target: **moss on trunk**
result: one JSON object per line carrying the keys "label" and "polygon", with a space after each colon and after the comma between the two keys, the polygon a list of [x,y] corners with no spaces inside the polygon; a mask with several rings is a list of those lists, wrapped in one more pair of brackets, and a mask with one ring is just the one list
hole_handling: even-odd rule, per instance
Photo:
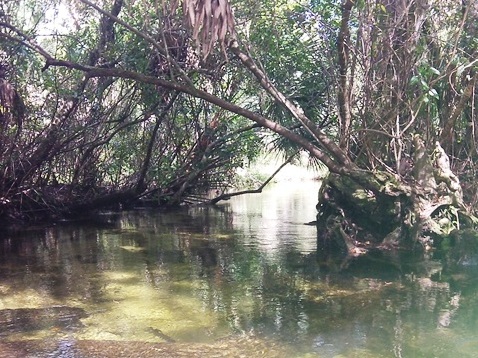
{"label": "moss on trunk", "polygon": [[415,245],[418,241],[426,248],[435,241],[447,236],[454,230],[475,224],[476,220],[468,211],[463,203],[461,187],[458,179],[451,171],[448,158],[438,142],[431,151],[426,149],[420,137],[416,136],[414,140],[414,164],[413,176],[406,178],[386,172],[377,172],[358,170],[347,177],[331,174],[325,182],[319,194],[318,215],[318,229],[319,247],[332,247],[340,249],[350,256],[360,254],[371,248],[389,248],[393,246],[401,247]]}

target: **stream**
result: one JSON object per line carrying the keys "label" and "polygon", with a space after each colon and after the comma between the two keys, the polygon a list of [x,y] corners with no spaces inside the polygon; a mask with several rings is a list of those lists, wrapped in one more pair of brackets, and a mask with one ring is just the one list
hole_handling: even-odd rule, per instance
{"label": "stream", "polygon": [[318,256],[316,227],[304,224],[315,219],[318,181],[277,183],[260,194],[235,197],[214,207],[191,207],[169,212],[142,210],[100,213],[95,220],[67,222],[0,232],[0,357],[343,357],[478,357],[478,244],[472,243],[458,251],[422,253],[391,251],[331,264]]}

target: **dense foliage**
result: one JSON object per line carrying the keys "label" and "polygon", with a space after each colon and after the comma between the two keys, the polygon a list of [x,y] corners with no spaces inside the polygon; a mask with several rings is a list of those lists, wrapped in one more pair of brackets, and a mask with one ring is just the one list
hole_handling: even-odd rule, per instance
{"label": "dense foliage", "polygon": [[[174,15],[174,9],[151,8],[146,2],[103,4],[116,17],[121,12],[132,27],[141,29],[141,34],[121,28],[112,20],[80,2],[48,2],[26,1],[19,4],[20,12],[13,3],[3,4],[0,75],[2,88],[1,128],[0,216],[33,217],[46,211],[61,215],[84,210],[131,203],[141,198],[150,204],[175,205],[194,200],[194,195],[213,189],[221,192],[229,188],[235,169],[252,160],[260,151],[260,135],[255,126],[238,116],[227,112],[193,96],[152,84],[118,78],[96,78],[73,70],[47,66],[32,43],[65,60],[103,68],[127,68],[147,75],[175,79],[178,72],[188,71],[191,83],[234,101],[247,101],[234,70],[216,66],[217,54],[199,65],[199,57],[193,57],[180,15]],[[157,49],[165,41],[172,63],[167,62]]]}
{"label": "dense foliage", "polygon": [[[255,157],[263,149],[276,148],[290,155],[304,151],[331,171],[334,192],[359,185],[374,212],[388,212],[389,229],[371,240],[380,241],[391,236],[415,237],[424,230],[441,235],[459,226],[459,213],[470,218],[470,208],[478,199],[476,186],[472,185],[476,166],[477,25],[478,7],[473,1],[390,0],[378,1],[364,0],[274,1],[176,0],[153,2],[138,0],[105,0],[93,3],[88,0],[25,0],[1,4],[0,39],[2,47],[1,88],[1,170],[0,174],[1,214],[50,209],[61,213],[113,204],[127,204],[141,198],[161,204],[178,205],[205,189],[225,190],[236,168]],[[352,241],[359,238],[347,220],[339,219],[341,232]],[[346,202],[358,200],[355,194],[331,209],[347,217]],[[353,184],[341,187],[336,178],[351,180]]]}

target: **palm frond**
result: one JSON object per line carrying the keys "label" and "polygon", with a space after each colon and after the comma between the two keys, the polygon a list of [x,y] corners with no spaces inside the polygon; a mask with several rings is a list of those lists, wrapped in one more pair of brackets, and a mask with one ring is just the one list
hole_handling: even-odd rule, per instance
{"label": "palm frond", "polygon": [[205,59],[208,56],[217,42],[225,52],[228,34],[232,35],[235,33],[234,24],[234,17],[228,0],[183,0],[183,10],[185,18],[192,30],[192,36]]}

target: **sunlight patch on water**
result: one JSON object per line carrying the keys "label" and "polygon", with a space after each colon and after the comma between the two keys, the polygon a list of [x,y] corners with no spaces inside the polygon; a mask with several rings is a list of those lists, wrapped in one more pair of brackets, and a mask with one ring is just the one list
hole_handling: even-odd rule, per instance
{"label": "sunlight patch on water", "polygon": [[210,341],[226,333],[222,330],[218,330],[219,322],[215,314],[202,308],[202,303],[196,298],[189,294],[193,288],[190,282],[164,282],[156,288],[145,282],[141,275],[128,272],[104,272],[100,280],[105,283],[102,294],[102,302],[94,306],[94,311],[89,318],[83,320],[85,327],[78,334],[79,339],[109,339],[129,341],[129,340],[158,342],[165,341],[192,341],[201,342]]}
{"label": "sunlight patch on water", "polygon": [[[265,189],[261,195],[239,196],[231,199],[230,204],[233,212],[234,226],[242,235],[241,239],[245,245],[259,249],[270,259],[277,260],[281,252],[290,248],[297,250],[301,253],[305,254],[316,251],[316,226],[304,224],[315,220],[319,181],[305,181],[303,182],[283,182],[275,184]],[[309,195],[296,195],[294,200],[289,200],[294,194],[299,193],[309,192]]]}
{"label": "sunlight patch on water", "polygon": [[61,301],[53,298],[47,291],[38,291],[34,289],[28,288],[20,290],[4,285],[0,289],[0,309],[34,308],[47,307],[49,306],[60,305]]}

